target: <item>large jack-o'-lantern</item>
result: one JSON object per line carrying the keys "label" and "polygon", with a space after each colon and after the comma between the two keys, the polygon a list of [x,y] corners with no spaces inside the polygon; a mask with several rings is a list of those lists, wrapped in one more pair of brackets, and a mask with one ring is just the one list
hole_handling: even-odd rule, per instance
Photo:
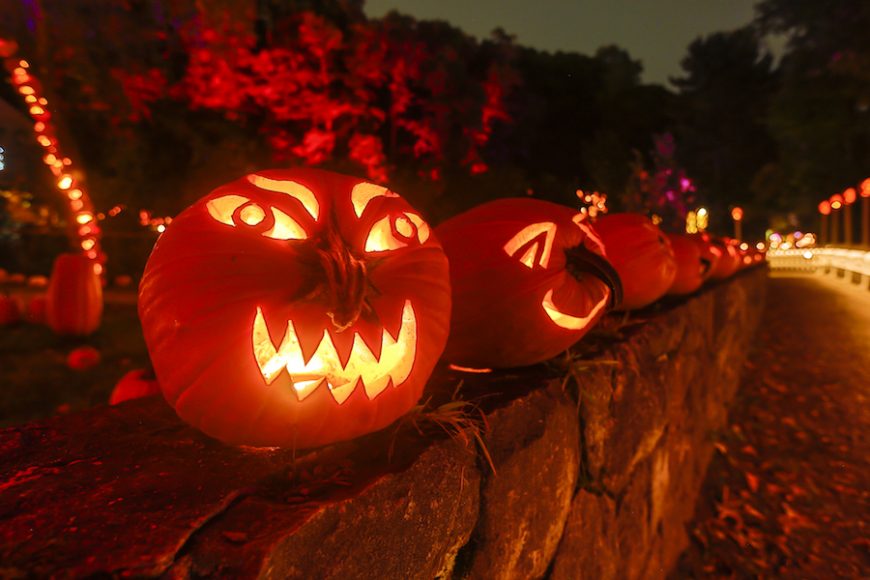
{"label": "large jack-o'-lantern", "polygon": [[634,213],[618,213],[603,216],[596,221],[594,226],[603,241],[609,259],[619,274],[623,287],[623,299],[620,309],[625,310],[639,309],[649,305],[665,295],[674,280],[677,270],[676,262],[670,243],[664,233],[646,216]]}
{"label": "large jack-o'-lantern", "polygon": [[219,188],[180,214],[159,239],[148,262],[140,285],[139,308],[145,337],[161,389],[180,417],[212,436],[232,444],[309,447],[344,440],[384,427],[415,405],[447,339],[450,304],[447,259],[421,216],[393,191],[351,177],[310,169],[262,171]]}
{"label": "large jack-o'-lantern", "polygon": [[499,200],[482,205],[448,220],[435,229],[450,261],[454,309],[445,357],[449,362],[468,367],[508,367],[528,365],[553,357],[580,339],[619,297],[619,282],[616,273],[605,259],[602,244],[575,210],[545,201],[519,198]]}

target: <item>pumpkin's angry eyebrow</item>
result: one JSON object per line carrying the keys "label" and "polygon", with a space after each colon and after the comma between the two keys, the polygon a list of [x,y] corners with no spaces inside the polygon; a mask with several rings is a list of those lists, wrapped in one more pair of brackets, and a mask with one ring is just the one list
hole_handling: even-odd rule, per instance
{"label": "pumpkin's angry eyebrow", "polygon": [[312,191],[298,182],[287,180],[277,180],[254,174],[247,175],[247,180],[256,187],[266,190],[286,194],[300,201],[305,209],[316,222],[319,217],[320,209],[318,200]]}
{"label": "pumpkin's angry eyebrow", "polygon": [[398,194],[388,190],[387,188],[370,183],[362,182],[354,186],[351,195],[351,199],[357,219],[361,217],[365,209],[372,199],[379,197],[398,197]]}

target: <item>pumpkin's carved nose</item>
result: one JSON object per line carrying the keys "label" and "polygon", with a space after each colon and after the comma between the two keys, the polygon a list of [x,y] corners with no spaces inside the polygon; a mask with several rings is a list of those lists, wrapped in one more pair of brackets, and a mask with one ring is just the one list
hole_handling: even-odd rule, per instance
{"label": "pumpkin's carved nose", "polygon": [[339,238],[337,234],[333,234],[318,251],[321,265],[325,279],[324,284],[328,306],[327,312],[337,332],[342,332],[356,322],[363,309],[367,284],[367,276],[365,264],[350,253],[345,243]]}

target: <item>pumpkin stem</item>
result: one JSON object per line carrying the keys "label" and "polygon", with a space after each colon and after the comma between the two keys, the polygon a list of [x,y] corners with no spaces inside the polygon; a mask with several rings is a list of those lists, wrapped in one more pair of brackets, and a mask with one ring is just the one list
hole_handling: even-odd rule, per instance
{"label": "pumpkin stem", "polygon": [[581,280],[584,274],[591,274],[605,283],[611,289],[611,307],[615,308],[621,304],[623,296],[622,284],[617,272],[607,259],[581,245],[565,249],[566,263],[566,269],[576,280]]}
{"label": "pumpkin stem", "polygon": [[336,232],[329,232],[325,247],[317,250],[326,279],[325,288],[330,309],[327,313],[338,332],[342,332],[354,323],[360,315],[364,306],[367,274],[365,264],[350,253],[344,242]]}

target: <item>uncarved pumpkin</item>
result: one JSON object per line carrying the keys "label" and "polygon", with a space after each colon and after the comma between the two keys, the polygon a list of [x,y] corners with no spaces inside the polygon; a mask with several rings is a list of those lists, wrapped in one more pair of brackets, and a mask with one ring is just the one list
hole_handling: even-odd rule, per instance
{"label": "uncarved pumpkin", "polygon": [[114,387],[109,399],[109,405],[115,405],[125,401],[155,395],[160,393],[160,388],[152,369],[138,369],[130,371],[123,376]]}
{"label": "uncarved pumpkin", "polygon": [[667,234],[677,265],[677,271],[672,284],[667,293],[671,295],[686,295],[697,291],[702,285],[710,269],[710,262],[703,259],[700,245],[686,236],[679,234]]}
{"label": "uncarved pumpkin", "polygon": [[31,297],[27,304],[26,315],[28,321],[35,324],[45,324],[46,320],[47,299],[46,295],[42,294]]}
{"label": "uncarved pumpkin", "polygon": [[0,294],[0,326],[15,324],[20,321],[21,315],[21,310],[18,301],[15,297],[3,294]]}
{"label": "uncarved pumpkin", "polygon": [[670,243],[664,233],[644,215],[631,213],[618,213],[603,216],[595,222],[594,227],[601,237],[609,260],[619,274],[623,289],[623,299],[619,310],[631,310],[643,308],[661,298],[669,290],[677,272],[676,262]]}
{"label": "uncarved pumpkin", "polygon": [[101,280],[94,270],[94,263],[82,254],[62,254],[55,260],[46,298],[46,320],[53,331],[59,334],[84,336],[93,333],[100,325],[103,308],[103,300]]}
{"label": "uncarved pumpkin", "polygon": [[528,365],[548,359],[567,349],[589,331],[618,297],[618,277],[606,260],[601,242],[589,227],[580,221],[581,214],[570,208],[536,199],[518,198],[493,201],[447,220],[435,230],[449,258],[453,293],[453,311],[450,336],[444,357],[452,364],[471,367],[510,367]]}
{"label": "uncarved pumpkin", "polygon": [[182,212],[159,239],[147,263],[140,286],[139,311],[145,339],[162,392],[180,417],[209,435],[232,444],[310,447],[348,439],[385,427],[416,404],[446,341],[451,306],[447,259],[422,217],[394,192],[359,179],[314,169],[260,171],[221,187]]}
{"label": "uncarved pumpkin", "polygon": [[84,371],[94,367],[100,362],[101,358],[100,352],[96,348],[89,346],[84,346],[73,349],[67,356],[67,365],[70,369],[78,371]]}

